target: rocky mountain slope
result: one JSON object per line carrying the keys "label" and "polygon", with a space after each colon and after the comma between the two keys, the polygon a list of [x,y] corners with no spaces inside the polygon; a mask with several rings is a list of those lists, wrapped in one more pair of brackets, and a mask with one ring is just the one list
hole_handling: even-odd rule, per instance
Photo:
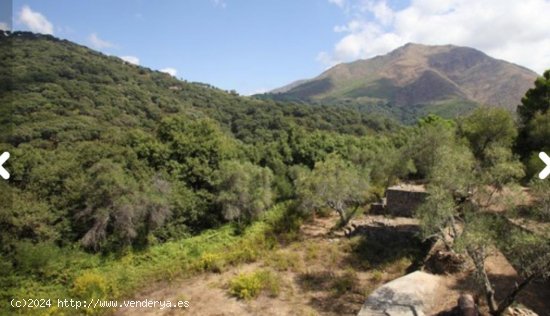
{"label": "rocky mountain slope", "polygon": [[293,84],[272,91],[271,96],[276,99],[298,100],[323,103],[339,103],[374,104],[382,102],[398,107],[406,107],[422,105],[468,104],[496,106],[514,110],[527,90],[532,87],[537,74],[529,69],[501,60],[495,59],[475,49],[450,45],[440,46],[430,46],[410,43],[382,56],[336,65],[315,78]]}

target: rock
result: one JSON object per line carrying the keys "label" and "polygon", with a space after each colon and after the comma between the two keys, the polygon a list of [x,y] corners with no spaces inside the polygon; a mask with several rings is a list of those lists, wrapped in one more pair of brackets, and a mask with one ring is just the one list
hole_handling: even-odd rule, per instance
{"label": "rock", "polygon": [[425,309],[429,307],[433,298],[437,296],[437,292],[441,282],[441,277],[420,271],[416,271],[388,283],[377,289],[369,296],[357,316],[424,316],[427,312]]}

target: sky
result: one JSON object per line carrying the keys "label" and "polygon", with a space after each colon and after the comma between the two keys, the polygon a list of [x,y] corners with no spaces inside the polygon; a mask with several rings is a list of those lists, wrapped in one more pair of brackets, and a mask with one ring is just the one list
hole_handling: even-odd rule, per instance
{"label": "sky", "polygon": [[[282,0],[165,0],[161,1],[133,0],[108,1],[104,0],[0,0],[0,29],[27,30],[67,39],[136,64],[166,72],[181,79],[208,83],[226,90],[235,90],[245,95],[268,91],[301,79],[314,77],[335,64],[368,58],[387,53],[409,42],[437,45],[452,44],[476,48],[493,57],[506,60],[532,69],[540,74],[550,66],[550,0]],[[12,21],[5,17],[8,11],[12,11]]]}

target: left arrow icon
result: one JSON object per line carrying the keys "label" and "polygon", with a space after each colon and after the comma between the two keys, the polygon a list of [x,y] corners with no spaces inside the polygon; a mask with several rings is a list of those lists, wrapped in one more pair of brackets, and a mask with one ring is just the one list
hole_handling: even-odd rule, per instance
{"label": "left arrow icon", "polygon": [[6,180],[8,180],[10,176],[9,172],[4,168],[3,169],[3,165],[10,157],[10,156],[9,152],[5,152],[0,155],[0,176]]}

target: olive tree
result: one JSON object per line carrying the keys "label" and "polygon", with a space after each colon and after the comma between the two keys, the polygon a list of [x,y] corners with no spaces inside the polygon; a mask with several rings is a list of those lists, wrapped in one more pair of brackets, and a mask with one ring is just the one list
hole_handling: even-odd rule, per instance
{"label": "olive tree", "polygon": [[[509,306],[515,302],[519,293],[535,280],[550,277],[550,246],[545,238],[511,227],[509,222],[503,218],[491,214],[475,212],[469,212],[465,217],[465,224],[464,231],[457,242],[457,248],[466,252],[473,262],[475,269],[475,278],[484,294],[491,315],[498,316],[503,315]],[[497,248],[505,253],[512,264],[517,269],[521,279],[515,286],[502,295],[503,299],[498,302],[496,298],[496,290],[489,277],[485,262],[495,248]]]}
{"label": "olive tree", "polygon": [[[531,234],[513,231],[508,221],[491,212],[494,206],[502,202],[503,195],[494,193],[503,192],[505,188],[516,185],[517,181],[524,176],[523,166],[511,150],[516,134],[510,114],[497,110],[480,109],[461,121],[455,139],[442,144],[434,144],[428,149],[433,151],[433,161],[427,175],[429,196],[417,212],[425,237],[435,236],[443,240],[449,250],[466,254],[473,262],[480,290],[484,293],[492,315],[501,315],[515,300],[517,296],[529,283],[538,278],[545,277],[550,273],[550,257],[547,241],[541,241]],[[523,278],[518,285],[505,294],[505,299],[498,303],[495,298],[495,291],[489,279],[485,265],[487,257],[496,249],[504,252]],[[457,229],[455,220],[460,221],[461,229]]]}
{"label": "olive tree", "polygon": [[323,161],[317,162],[312,171],[302,172],[295,181],[297,193],[302,209],[308,212],[312,210],[319,209],[327,207],[335,211],[340,216],[340,225],[345,225],[350,219],[352,214],[350,208],[360,206],[365,200],[365,194],[369,183],[367,174],[349,162],[345,161],[337,155],[331,154]]}
{"label": "olive tree", "polygon": [[[448,250],[452,252],[452,240],[448,240],[447,235],[454,239],[458,234],[455,219],[458,215],[459,206],[455,201],[467,197],[472,188],[472,183],[473,179],[472,174],[474,169],[475,163],[473,156],[467,147],[462,144],[458,144],[454,142],[450,142],[450,144],[440,147],[435,150],[435,160],[433,168],[429,172],[428,178],[429,184],[427,190],[429,194],[425,202],[416,212],[417,217],[420,219],[422,232],[425,239],[435,237],[442,240]],[[450,232],[446,229],[450,227]]]}

